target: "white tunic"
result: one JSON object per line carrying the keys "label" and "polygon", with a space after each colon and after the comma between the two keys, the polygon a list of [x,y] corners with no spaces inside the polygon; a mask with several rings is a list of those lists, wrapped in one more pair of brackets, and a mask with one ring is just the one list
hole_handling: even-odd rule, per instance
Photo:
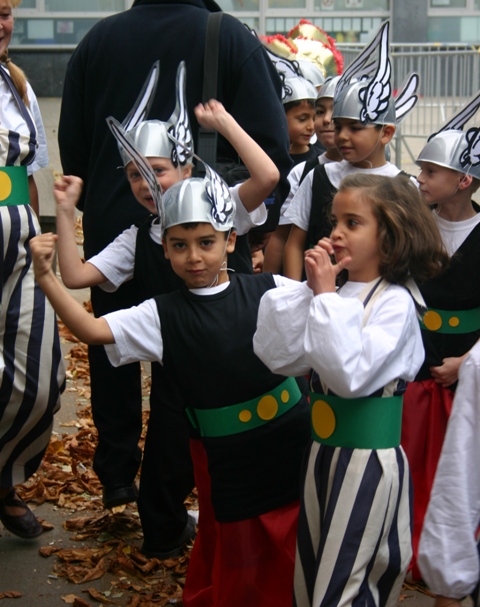
{"label": "white tunic", "polygon": [[[300,181],[305,167],[306,161],[303,161],[292,168],[287,177],[290,188],[289,193],[282,205],[280,212],[279,225],[289,225],[292,223],[284,216],[287,210],[296,193],[301,185]],[[317,160],[320,165],[329,163],[334,161],[327,158],[325,152],[324,154],[319,155]]]}
{"label": "white tunic", "polygon": [[420,540],[418,562],[423,577],[432,591],[443,596],[460,599],[471,593],[480,579],[480,565],[475,535],[480,519],[480,341],[468,353],[459,371],[459,381],[436,474]]}
{"label": "white tunic", "polygon": [[266,293],[261,300],[254,342],[254,350],[261,360],[275,373],[297,376],[306,373],[312,368],[324,378],[334,393],[346,399],[369,395],[396,379],[413,380],[424,359],[424,351],[418,322],[412,297],[405,288],[391,284],[373,305],[367,324],[363,326],[364,307],[357,297],[364,287],[364,283],[347,282],[337,293],[326,293],[315,296],[306,283],[294,283],[289,286],[272,290]]}
{"label": "white tunic", "polygon": [[[31,106],[27,109],[32,117],[36,127],[37,133],[37,147],[35,157],[32,163],[27,166],[27,172],[30,176],[41,168],[48,166],[49,161],[48,156],[46,136],[38,102],[31,86],[27,82],[27,95]],[[6,128],[16,133],[27,136],[29,135],[28,127],[18,109],[17,103],[13,97],[7,84],[3,78],[0,78],[0,124]],[[6,163],[2,156],[0,148],[0,164],[4,166]]]}
{"label": "white tunic", "polygon": [[[133,225],[122,233],[109,245],[98,254],[88,259],[88,263],[94,265],[108,280],[99,285],[105,292],[114,292],[124,283],[133,278],[135,262],[135,255],[138,227]],[[267,217],[267,210],[263,203],[251,213],[247,212],[240,199],[238,191],[241,184],[229,188],[236,205],[235,225],[237,234],[241,235],[247,233],[251,228],[263,225]],[[154,242],[161,244],[161,233],[159,224],[154,222],[149,230],[150,237]]]}

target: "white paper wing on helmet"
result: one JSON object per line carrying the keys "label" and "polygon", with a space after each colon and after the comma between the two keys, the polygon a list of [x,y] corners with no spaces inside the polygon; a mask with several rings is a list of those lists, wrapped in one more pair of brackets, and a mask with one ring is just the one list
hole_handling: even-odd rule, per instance
{"label": "white paper wing on helmet", "polygon": [[378,67],[376,72],[372,79],[362,92],[360,92],[360,98],[363,103],[363,107],[361,111],[360,118],[362,122],[376,122],[381,114],[387,110],[392,93],[391,82],[391,63],[389,57],[389,42],[388,35],[389,29],[387,21],[380,30]]}
{"label": "white paper wing on helmet", "polygon": [[[203,180],[206,194],[211,205],[211,222],[215,229],[221,231],[225,231],[232,228],[235,216],[235,203],[233,199],[228,186],[216,171],[201,159],[197,154],[193,154],[193,157],[204,165],[205,169],[205,176]],[[176,145],[183,146],[182,142],[175,140],[171,134],[168,135]]]}
{"label": "white paper wing on helmet", "polygon": [[190,126],[186,102],[186,68],[185,63],[183,60],[177,68],[176,87],[176,106],[174,111],[168,122],[170,123],[169,132],[171,132],[175,139],[182,142],[182,146],[175,144],[172,160],[175,167],[178,163],[183,166],[193,157],[193,138]]}
{"label": "white paper wing on helmet", "polygon": [[420,80],[418,74],[412,73],[407,78],[406,82],[401,86],[400,91],[395,98],[395,108],[396,122],[397,124],[406,117],[416,104],[418,100],[418,89]]}
{"label": "white paper wing on helmet", "polygon": [[232,227],[235,210],[235,206],[228,187],[225,181],[210,167],[204,162],[206,173],[205,180],[207,181],[206,186],[206,193],[212,205],[212,217],[218,226],[222,227],[227,226]]}
{"label": "white paper wing on helmet", "polygon": [[444,124],[440,130],[430,136],[431,138],[440,132],[453,129],[462,131],[465,125],[475,114],[480,106],[480,91],[478,91],[476,95],[462,108],[450,118],[446,124]]}
{"label": "white paper wing on helmet", "polygon": [[161,190],[156,177],[155,173],[147,159],[141,154],[128,138],[127,133],[121,124],[112,117],[108,117],[107,123],[118,142],[124,149],[127,154],[137,167],[140,173],[147,183],[150,192],[153,198],[157,211],[160,222],[162,224],[164,215],[163,210],[163,202]]}
{"label": "white paper wing on helmet", "polygon": [[382,26],[377,34],[371,42],[365,47],[348,67],[343,72],[337,85],[336,95],[339,95],[348,84],[354,80],[362,80],[375,69],[377,62],[374,58],[383,36],[386,34],[387,38],[387,46],[388,44],[388,31],[389,23],[385,22]]}
{"label": "white paper wing on helmet", "polygon": [[140,122],[144,121],[149,113],[155,94],[158,83],[160,72],[160,61],[156,61],[153,65],[140,93],[134,105],[125,119],[123,120],[122,125],[127,132],[137,126]]}

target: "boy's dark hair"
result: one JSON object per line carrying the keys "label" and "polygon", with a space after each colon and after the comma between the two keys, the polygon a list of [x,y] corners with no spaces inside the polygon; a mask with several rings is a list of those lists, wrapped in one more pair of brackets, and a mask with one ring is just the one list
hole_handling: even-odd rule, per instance
{"label": "boy's dark hair", "polygon": [[[178,224],[176,225],[180,225],[183,228],[188,230],[189,229],[195,229],[199,226],[201,222],[185,222],[187,223]],[[225,240],[227,240],[230,233],[236,229],[232,228],[233,229],[224,231],[225,236]],[[163,234],[163,238],[167,235],[169,228],[165,228]],[[175,226],[170,226],[173,227]]]}
{"label": "boy's dark hair", "polygon": [[310,99],[300,99],[283,104],[284,109],[286,113],[295,107],[296,107],[300,106],[303,102],[307,102],[309,106],[313,109],[315,109],[314,100]]}
{"label": "boy's dark hair", "polygon": [[372,211],[378,222],[378,234],[380,250],[380,275],[391,283],[404,284],[409,277],[421,283],[440,274],[448,265],[449,259],[436,223],[430,209],[423,199],[417,187],[407,176],[400,174],[394,177],[353,174],[342,179],[338,192],[354,189],[359,190],[359,196],[372,206]]}

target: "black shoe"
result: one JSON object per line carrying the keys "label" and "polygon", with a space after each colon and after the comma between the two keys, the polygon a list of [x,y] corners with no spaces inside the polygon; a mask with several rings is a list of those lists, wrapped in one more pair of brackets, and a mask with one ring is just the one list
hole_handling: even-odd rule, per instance
{"label": "black shoe", "polygon": [[[6,529],[16,536],[26,539],[32,539],[37,537],[43,533],[43,528],[27,504],[17,497],[13,488],[4,498],[0,499],[0,519]],[[13,507],[19,507],[25,510],[24,514],[15,516],[11,515],[6,512],[6,506]]]}
{"label": "black shoe", "polygon": [[103,488],[103,502],[104,508],[109,509],[136,501],[138,496],[138,490],[135,484],[124,486],[116,486],[108,488],[106,487]]}
{"label": "black shoe", "polygon": [[172,543],[164,547],[164,549],[160,551],[153,551],[145,548],[145,544],[142,546],[141,551],[146,557],[160,559],[158,560],[163,560],[180,556],[183,552],[185,544],[193,541],[196,535],[196,519],[189,514],[187,524],[181,535]]}

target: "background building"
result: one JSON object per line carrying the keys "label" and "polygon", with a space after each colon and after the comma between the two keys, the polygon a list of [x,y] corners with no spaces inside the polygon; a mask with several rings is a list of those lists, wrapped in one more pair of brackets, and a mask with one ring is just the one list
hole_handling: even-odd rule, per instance
{"label": "background building", "polygon": [[[286,33],[302,18],[309,19],[336,38],[338,42],[364,42],[378,26],[381,20],[392,18],[394,42],[458,42],[480,44],[480,0],[217,0],[223,9],[245,22],[261,34]],[[129,8],[133,0],[24,0],[16,12],[17,18],[13,43],[24,46],[64,46],[76,45],[95,22],[104,17]]]}

